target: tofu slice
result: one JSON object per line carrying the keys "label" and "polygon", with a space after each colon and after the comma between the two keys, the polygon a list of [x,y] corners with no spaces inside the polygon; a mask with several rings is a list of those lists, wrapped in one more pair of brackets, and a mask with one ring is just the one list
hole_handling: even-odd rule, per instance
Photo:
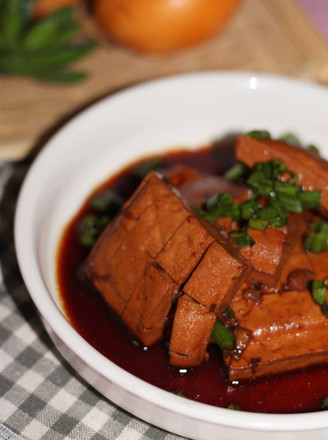
{"label": "tofu slice", "polygon": [[268,161],[274,159],[281,159],[287,167],[298,175],[298,181],[304,190],[321,190],[321,208],[327,215],[328,209],[328,163],[316,154],[308,150],[289,145],[283,142],[266,139],[258,139],[248,136],[238,136],[236,146],[236,158],[248,166],[252,168],[256,163]]}
{"label": "tofu slice", "polygon": [[269,375],[305,367],[327,361],[328,357],[328,320],[323,314],[320,307],[314,302],[309,290],[297,291],[293,290],[281,293],[272,293],[263,295],[258,305],[254,301],[241,298],[231,303],[240,329],[248,332],[251,336],[247,345],[243,348],[242,352],[225,350],[224,357],[230,381],[254,378],[265,375]]}
{"label": "tofu slice", "polygon": [[209,311],[208,307],[198,303],[185,294],[178,299],[177,307],[174,320],[170,342],[170,361],[171,365],[183,367],[189,367],[199,365],[208,359],[207,348],[211,338],[211,333],[216,319],[216,315]]}

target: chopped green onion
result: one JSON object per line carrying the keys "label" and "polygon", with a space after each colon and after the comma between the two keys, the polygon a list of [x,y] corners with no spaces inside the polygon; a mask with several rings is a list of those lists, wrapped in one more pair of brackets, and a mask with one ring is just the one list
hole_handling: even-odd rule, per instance
{"label": "chopped green onion", "polygon": [[231,347],[235,344],[235,337],[233,333],[219,320],[216,320],[216,321],[213,328],[211,336],[215,343],[223,350],[224,350]]}
{"label": "chopped green onion", "polygon": [[316,222],[310,222],[309,227],[313,232],[306,237],[303,243],[303,247],[304,249],[314,253],[319,253],[328,247],[328,223],[322,220]]}
{"label": "chopped green onion", "polygon": [[319,207],[321,198],[321,191],[319,190],[314,190],[312,191],[304,191],[300,192],[298,197],[301,202],[304,209],[313,209]]}
{"label": "chopped green onion", "polygon": [[300,139],[293,133],[286,133],[278,138],[278,140],[279,140],[293,146],[297,146],[300,147],[301,145]]}
{"label": "chopped green onion", "polygon": [[123,204],[123,200],[118,194],[111,190],[106,190],[96,195],[91,199],[90,203],[90,207],[100,211],[106,211],[110,209],[116,210],[120,208]]}
{"label": "chopped green onion", "polygon": [[240,406],[237,404],[232,403],[230,404],[229,404],[227,408],[233,410],[238,410],[236,411],[240,410]]}
{"label": "chopped green onion", "polygon": [[324,398],[323,398],[321,406],[322,409],[328,409],[328,396]]}
{"label": "chopped green onion", "polygon": [[92,215],[87,215],[80,220],[79,227],[79,239],[81,244],[87,247],[92,247],[103,230],[107,225],[111,219],[106,215],[99,217]]}
{"label": "chopped green onion", "polygon": [[271,134],[266,130],[253,130],[251,131],[246,133],[245,135],[248,136],[259,139],[271,139]]}
{"label": "chopped green onion", "polygon": [[252,246],[255,244],[255,240],[246,232],[242,231],[234,231],[230,233],[230,237],[234,238],[238,247],[241,248],[243,248],[247,246]]}
{"label": "chopped green onion", "polygon": [[251,218],[249,221],[249,227],[254,228],[252,229],[262,230],[262,231],[266,229],[268,227],[269,223],[269,221],[267,220],[263,220],[259,218]]}
{"label": "chopped green onion", "polygon": [[235,313],[233,309],[228,305],[225,309],[222,314],[222,316],[226,319],[234,318],[235,317]]}
{"label": "chopped green onion", "polygon": [[248,220],[256,215],[260,208],[258,204],[255,200],[251,200],[245,202],[240,205],[240,214],[242,219],[247,220]]}
{"label": "chopped green onion", "polygon": [[239,206],[233,202],[233,198],[229,195],[225,193],[218,193],[210,198],[207,202],[206,205],[207,210],[215,217],[230,217],[234,220],[238,220],[240,217]]}
{"label": "chopped green onion", "polygon": [[309,150],[319,155],[320,155],[320,150],[315,145],[311,144],[306,148]]}
{"label": "chopped green onion", "polygon": [[328,237],[328,222],[323,221],[325,220],[319,220],[321,221],[314,222],[310,222],[309,224],[309,228],[313,231],[317,233],[322,233],[327,235]]}
{"label": "chopped green onion", "polygon": [[211,213],[210,213],[203,209],[196,206],[191,206],[192,209],[198,217],[202,218],[206,220],[212,224],[215,224],[216,218],[216,216]]}
{"label": "chopped green onion", "polygon": [[163,165],[163,159],[161,158],[153,158],[136,166],[133,171],[135,175],[136,175],[142,179],[146,176],[149,172],[157,169]]}
{"label": "chopped green onion", "polygon": [[321,310],[323,314],[327,319],[328,317],[328,304],[326,303],[325,303],[321,305]]}
{"label": "chopped green onion", "polygon": [[327,246],[327,236],[323,234],[317,233],[313,234],[311,234],[306,237],[303,243],[303,248],[306,250],[317,254],[323,251]]}
{"label": "chopped green onion", "polygon": [[290,212],[297,213],[301,213],[303,210],[302,204],[298,198],[294,196],[285,193],[279,193],[277,196],[285,209]]}
{"label": "chopped green onion", "polygon": [[316,280],[312,282],[311,288],[311,292],[314,300],[317,304],[322,305],[325,303],[326,299],[326,287],[324,282],[319,280]]}
{"label": "chopped green onion", "polygon": [[274,183],[274,191],[278,194],[276,195],[284,194],[292,196],[296,196],[301,190],[301,187],[298,186],[294,184],[292,184],[288,182],[283,182],[277,179]]}
{"label": "chopped green onion", "polygon": [[245,165],[241,163],[236,163],[236,164],[226,171],[223,176],[228,180],[231,181],[235,181],[244,176],[246,169],[247,169]]}

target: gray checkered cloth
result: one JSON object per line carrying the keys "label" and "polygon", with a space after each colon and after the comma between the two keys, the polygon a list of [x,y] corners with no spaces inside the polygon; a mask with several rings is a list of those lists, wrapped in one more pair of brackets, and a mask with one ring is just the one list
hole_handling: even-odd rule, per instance
{"label": "gray checkered cloth", "polygon": [[134,417],[104,398],[80,378],[57,351],[44,329],[35,308],[24,285],[17,264],[13,241],[13,220],[18,191],[29,164],[22,162],[18,164],[0,164],[0,351],[0,439],[13,440],[31,439],[30,440],[65,439],[82,440],[86,439],[99,440],[111,439],[130,440],[176,440],[181,438],[158,429]]}

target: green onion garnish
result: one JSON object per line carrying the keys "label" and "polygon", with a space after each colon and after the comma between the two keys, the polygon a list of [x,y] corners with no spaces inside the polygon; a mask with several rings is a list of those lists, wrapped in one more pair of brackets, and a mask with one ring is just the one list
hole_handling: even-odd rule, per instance
{"label": "green onion garnish", "polygon": [[108,216],[104,215],[99,217],[92,215],[87,215],[80,220],[79,227],[79,240],[82,245],[88,247],[92,247],[103,230],[106,227],[110,220]]}
{"label": "green onion garnish", "polygon": [[239,219],[240,215],[239,206],[233,202],[233,198],[229,195],[225,193],[219,193],[209,198],[206,204],[207,211],[216,217],[231,217],[234,221]]}
{"label": "green onion garnish", "polygon": [[194,211],[196,215],[208,221],[209,223],[214,224],[216,220],[216,216],[211,213],[210,213],[203,209],[196,206],[191,206],[192,210]]}
{"label": "green onion garnish", "polygon": [[300,201],[301,201],[303,209],[312,209],[316,208],[320,205],[321,191],[319,190],[314,190],[312,191],[301,191],[298,196]]}
{"label": "green onion garnish", "polygon": [[311,144],[306,148],[309,150],[319,155],[320,155],[320,151],[318,147],[312,144]]}
{"label": "green onion garnish", "polygon": [[106,190],[96,195],[91,199],[90,203],[90,207],[100,211],[114,210],[118,210],[122,205],[123,203],[123,199],[115,192],[111,190]]}
{"label": "green onion garnish", "polygon": [[328,409],[328,397],[324,397],[326,398],[323,398],[321,406],[322,409]]}
{"label": "green onion garnish", "polygon": [[293,133],[286,133],[278,138],[278,140],[279,140],[293,146],[297,146],[300,147],[301,145],[300,139]]}
{"label": "green onion garnish", "polygon": [[234,318],[235,317],[235,313],[233,309],[228,305],[225,309],[223,313],[222,312],[222,316],[226,319]]}
{"label": "green onion garnish", "polygon": [[248,220],[253,217],[256,216],[260,208],[258,204],[255,200],[250,200],[240,204],[240,215],[243,220]]}
{"label": "green onion garnish", "polygon": [[325,303],[321,305],[321,310],[323,314],[327,319],[328,317],[328,304],[326,303]]}
{"label": "green onion garnish", "polygon": [[328,223],[322,220],[316,222],[311,222],[308,227],[314,232],[307,235],[303,243],[303,247],[304,249],[314,253],[319,253],[328,247]]}
{"label": "green onion garnish", "polygon": [[213,328],[211,336],[215,343],[223,350],[230,348],[235,344],[235,337],[233,333],[219,320],[216,320],[216,321]]}
{"label": "green onion garnish", "polygon": [[248,132],[244,135],[259,139],[271,139],[271,134],[266,130],[253,130]]}
{"label": "green onion garnish", "polygon": [[236,411],[240,410],[240,406],[237,404],[232,403],[228,405],[227,408],[233,410],[238,410]]}
{"label": "green onion garnish", "polygon": [[268,226],[269,225],[269,221],[267,220],[263,220],[259,218],[251,218],[249,221],[248,226],[251,228],[264,231]]}
{"label": "green onion garnish", "polygon": [[244,231],[234,231],[229,234],[229,236],[235,239],[237,245],[239,248],[243,248],[247,246],[253,246],[255,243],[254,239],[246,232]]}
{"label": "green onion garnish", "polygon": [[311,288],[311,292],[314,300],[317,304],[322,305],[325,303],[326,299],[326,287],[324,282],[319,280],[316,280],[312,282]]}
{"label": "green onion garnish", "polygon": [[240,163],[237,163],[234,165],[223,174],[223,177],[230,181],[235,181],[242,177],[245,173],[247,168],[244,164]]}
{"label": "green onion garnish", "polygon": [[136,166],[133,171],[135,175],[142,179],[151,171],[155,170],[159,168],[163,165],[163,159],[161,158],[153,158]]}

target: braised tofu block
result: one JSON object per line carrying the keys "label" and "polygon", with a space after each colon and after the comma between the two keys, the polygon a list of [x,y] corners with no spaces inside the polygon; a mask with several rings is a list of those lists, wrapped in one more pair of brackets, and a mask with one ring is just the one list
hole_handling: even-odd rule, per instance
{"label": "braised tofu block", "polygon": [[[217,239],[220,233],[195,216],[179,195],[163,178],[154,173],[150,173],[135,194],[124,206],[117,219],[105,229],[86,261],[85,274],[90,279],[106,301],[119,315],[127,326],[143,344],[150,345],[161,338],[166,318],[178,291],[198,266],[207,250]],[[238,262],[239,267],[236,263],[236,271],[230,271],[232,276],[239,277],[248,267]],[[232,256],[217,241],[217,246],[222,249],[220,256],[217,250],[217,259],[224,253],[232,260]],[[220,306],[221,295],[215,298],[215,310]],[[233,280],[226,289],[231,296]]]}
{"label": "braised tofu block", "polygon": [[322,312],[320,306],[315,303],[309,290],[264,294],[259,303],[247,299],[239,298],[231,303],[240,331],[249,333],[248,343],[238,349],[239,342],[237,338],[235,350],[226,350],[224,356],[230,380],[236,380],[252,378],[301,368],[328,361],[328,320]]}
{"label": "braised tofu block", "polygon": [[278,270],[282,265],[283,255],[286,248],[287,236],[287,228],[282,228],[276,229],[268,228],[263,231],[251,228],[246,232],[255,240],[255,244],[252,246],[248,246],[240,250],[241,254],[250,261],[254,268],[254,272],[252,274],[252,279],[256,282],[262,282],[266,285],[270,285],[274,284],[278,275]]}
{"label": "braised tofu block", "polygon": [[213,313],[221,313],[229,303],[240,286],[249,275],[252,269],[250,265],[239,253],[235,252],[231,248],[227,248],[220,243],[216,241],[211,244],[204,256],[183,287],[183,291],[196,301],[205,306]]}
{"label": "braised tofu block", "polygon": [[285,226],[278,228],[268,228],[262,231],[252,228],[248,228],[248,233],[255,241],[254,245],[240,249],[240,253],[248,259],[252,265],[254,269],[248,280],[266,287],[277,287],[280,281],[281,271],[288,260],[295,245],[307,230],[309,217],[308,212],[304,211],[303,213],[297,214],[289,214],[288,222]]}
{"label": "braised tofu block", "polygon": [[298,184],[302,185],[304,190],[321,190],[321,207],[327,214],[328,208],[328,166],[327,162],[315,153],[308,150],[289,145],[283,142],[267,139],[258,139],[248,136],[240,136],[237,138],[236,151],[236,158],[251,168],[257,163],[264,162],[274,159],[281,159],[287,167],[298,175]]}
{"label": "braised tofu block", "polygon": [[211,339],[211,334],[216,319],[216,315],[210,311],[206,306],[200,304],[185,294],[178,299],[177,307],[175,315],[170,342],[170,361],[171,365],[183,367],[187,367],[199,365],[208,359],[207,346]]}

